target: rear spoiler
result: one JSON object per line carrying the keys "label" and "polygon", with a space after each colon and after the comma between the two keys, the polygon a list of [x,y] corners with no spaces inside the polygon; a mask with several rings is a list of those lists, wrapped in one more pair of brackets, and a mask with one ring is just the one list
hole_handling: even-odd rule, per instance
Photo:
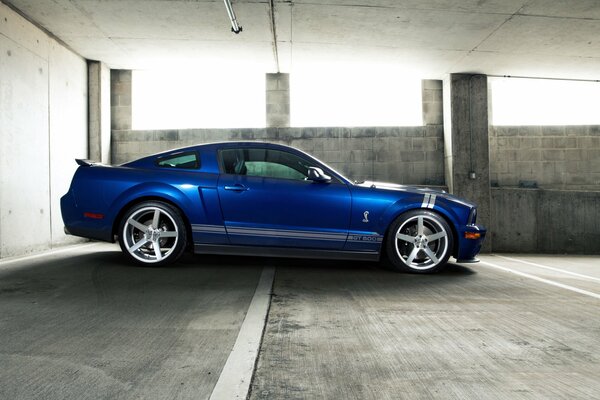
{"label": "rear spoiler", "polygon": [[76,163],[80,166],[86,167],[102,165],[101,163],[92,161],[87,159],[75,159]]}

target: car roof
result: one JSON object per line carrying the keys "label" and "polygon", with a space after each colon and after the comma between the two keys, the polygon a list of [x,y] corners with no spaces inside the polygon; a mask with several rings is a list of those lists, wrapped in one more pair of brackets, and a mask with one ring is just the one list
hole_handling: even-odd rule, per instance
{"label": "car roof", "polygon": [[219,149],[235,147],[252,148],[262,148],[267,147],[295,152],[311,156],[301,150],[288,146],[271,142],[253,141],[224,141],[220,142],[206,143],[176,148],[149,155],[132,161],[121,164],[123,167],[146,168],[154,166],[156,159],[159,158],[186,152],[195,151],[201,154],[204,153],[211,153]]}

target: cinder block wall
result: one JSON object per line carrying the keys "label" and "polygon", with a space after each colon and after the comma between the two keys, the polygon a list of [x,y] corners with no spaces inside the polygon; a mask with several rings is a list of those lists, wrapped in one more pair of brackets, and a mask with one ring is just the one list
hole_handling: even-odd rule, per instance
{"label": "cinder block wall", "polygon": [[593,190],[600,190],[600,126],[491,126],[490,131],[490,171],[492,186],[507,187],[518,186],[520,181],[535,181],[539,187],[548,189]]}
{"label": "cinder block wall", "polygon": [[[500,252],[593,254],[600,254],[600,230],[597,225],[600,220],[600,126],[492,126],[490,130],[490,172],[492,184],[492,224],[491,230],[493,251]],[[540,189],[527,189],[517,188],[522,181],[535,182]]]}
{"label": "cinder block wall", "polygon": [[431,125],[418,127],[326,128],[277,128],[255,129],[199,129],[146,131],[132,130],[112,130],[112,159],[114,164],[119,164],[158,152],[183,146],[220,141],[235,140],[254,140],[274,142],[293,146],[309,153],[322,160],[351,179],[360,180],[375,180],[399,183],[431,185],[444,185],[443,156],[443,125]]}
{"label": "cinder block wall", "polygon": [[491,188],[493,228],[491,232],[494,252],[547,253],[590,254],[600,254],[600,230],[598,226],[600,219],[600,191],[588,191],[505,188]]}

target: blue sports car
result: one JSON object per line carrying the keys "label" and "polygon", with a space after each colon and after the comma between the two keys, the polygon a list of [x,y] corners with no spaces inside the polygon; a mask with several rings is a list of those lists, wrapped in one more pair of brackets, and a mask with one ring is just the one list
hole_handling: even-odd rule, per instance
{"label": "blue sports car", "polygon": [[76,160],[79,165],[68,192],[60,201],[66,233],[87,238],[113,242],[117,239],[125,255],[133,261],[146,265],[164,265],[176,261],[187,248],[197,253],[368,260],[384,259],[387,265],[399,271],[426,273],[440,271],[451,255],[462,262],[475,262],[487,230],[476,224],[477,213],[475,205],[441,191],[377,182],[353,182],[315,158],[297,149],[277,144],[254,142],[223,142],[186,147],[150,156],[117,166],[107,166],[84,160]]}

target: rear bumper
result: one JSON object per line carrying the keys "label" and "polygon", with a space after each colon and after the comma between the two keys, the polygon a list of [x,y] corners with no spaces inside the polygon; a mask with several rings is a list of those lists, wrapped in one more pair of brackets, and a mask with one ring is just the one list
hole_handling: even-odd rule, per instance
{"label": "rear bumper", "polygon": [[113,240],[111,229],[106,220],[99,220],[84,217],[84,212],[79,208],[71,191],[70,191],[61,198],[61,211],[64,224],[64,230],[65,234],[104,241],[112,242]]}

